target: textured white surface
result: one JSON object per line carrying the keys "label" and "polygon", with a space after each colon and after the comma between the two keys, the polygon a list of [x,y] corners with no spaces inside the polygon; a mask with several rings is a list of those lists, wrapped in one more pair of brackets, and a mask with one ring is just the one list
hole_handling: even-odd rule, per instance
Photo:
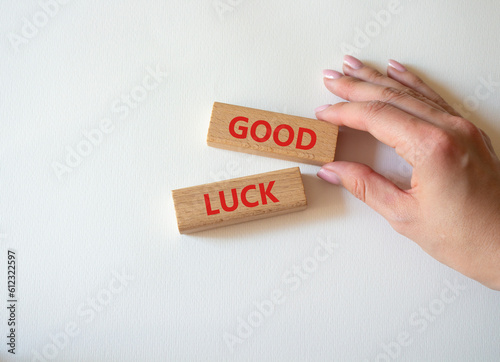
{"label": "textured white surface", "polygon": [[[315,178],[317,167],[302,165],[309,204],[307,211],[188,236],[178,235],[170,193],[172,189],[295,166],[292,162],[256,157],[206,147],[205,139],[213,100],[309,117],[317,105],[339,101],[322,86],[322,68],[340,69],[345,47],[368,63],[384,69],[387,58],[395,58],[430,81],[452,104],[463,105],[473,121],[489,133],[498,152],[500,148],[500,89],[497,85],[484,100],[474,99],[474,91],[482,78],[500,82],[499,1],[402,1],[383,26],[373,13],[389,8],[389,1],[270,1],[256,0],[154,1],[70,1],[44,18],[38,1],[1,1],[0,6],[0,297],[6,304],[6,255],[9,248],[18,250],[17,356],[6,353],[7,309],[0,313],[0,360],[37,360],[35,356],[61,361],[391,361],[498,361],[500,357],[500,295],[434,261],[412,242],[395,233],[385,220],[345,191]],[[346,131],[339,137],[338,159],[363,161],[402,183],[407,179],[411,169],[389,149],[360,132]],[[54,163],[65,165],[70,150],[79,148],[89,154],[58,176]],[[256,305],[273,299],[274,289],[282,292],[281,302],[260,321]],[[337,244],[313,272],[319,241]],[[85,134],[103,126],[107,131],[90,150],[84,148]],[[29,22],[48,23],[22,38],[25,17]],[[130,93],[145,100],[126,106],[120,99]],[[249,320],[258,326],[245,335],[240,320]],[[464,286],[457,296],[448,290],[447,281]],[[301,283],[293,274],[295,265],[307,270]],[[230,334],[239,339],[232,352],[225,340]],[[145,81],[157,87],[143,94],[138,87]],[[120,282],[115,275],[123,273],[133,279]],[[431,306],[428,323],[420,313]],[[356,28],[372,34],[362,40]],[[160,74],[155,82],[148,74],[158,69]],[[71,337],[65,329],[77,329]]]}

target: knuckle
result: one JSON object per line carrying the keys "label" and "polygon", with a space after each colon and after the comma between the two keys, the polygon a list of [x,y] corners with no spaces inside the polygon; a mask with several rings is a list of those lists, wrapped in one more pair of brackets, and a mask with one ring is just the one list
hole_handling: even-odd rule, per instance
{"label": "knuckle", "polygon": [[456,119],[456,123],[455,123],[457,128],[460,133],[461,134],[467,138],[478,140],[478,139],[482,138],[481,132],[479,128],[477,127],[471,122],[467,120],[460,117],[457,117],[453,116],[454,119]]}
{"label": "knuckle", "polygon": [[438,149],[450,149],[454,146],[455,142],[455,140],[453,136],[447,131],[439,128],[437,129],[431,133],[430,139],[437,148]]}
{"label": "knuckle", "polygon": [[381,73],[378,71],[374,69],[370,69],[372,70],[367,74],[368,81],[373,82],[377,82],[381,79],[385,78],[385,76]]}
{"label": "knuckle", "polygon": [[413,89],[407,88],[409,89],[405,89],[403,92],[409,96],[415,98],[419,100],[424,101],[426,100],[426,97],[419,92]]}
{"label": "knuckle", "polygon": [[366,103],[365,108],[365,113],[368,118],[371,118],[377,116],[381,113],[387,110],[390,106],[388,103],[377,100],[373,100],[375,101],[370,101]]}
{"label": "knuckle", "polygon": [[419,100],[425,103],[429,103],[430,100],[431,104],[431,110],[436,108],[442,111],[446,111],[446,110],[442,105],[440,101],[440,96],[428,95],[427,96],[413,89],[408,88],[410,89],[405,89],[404,92],[405,93],[409,96]]}
{"label": "knuckle", "polygon": [[402,98],[408,97],[406,93],[402,91],[392,87],[384,87],[382,90],[381,95],[382,99],[386,102],[396,102]]}
{"label": "knuckle", "polygon": [[364,202],[365,202],[369,196],[369,183],[368,181],[375,172],[375,171],[368,167],[366,167],[355,176],[353,176],[349,183],[351,186],[350,191],[355,197]]}
{"label": "knuckle", "polygon": [[352,183],[352,187],[351,192],[355,197],[363,202],[367,201],[366,200],[366,187],[367,187],[366,183],[363,179],[357,178],[355,178]]}
{"label": "knuckle", "polygon": [[460,151],[459,143],[455,135],[443,129],[439,128],[435,128],[428,136],[426,141],[425,148],[430,156],[448,159],[452,158],[457,155]]}

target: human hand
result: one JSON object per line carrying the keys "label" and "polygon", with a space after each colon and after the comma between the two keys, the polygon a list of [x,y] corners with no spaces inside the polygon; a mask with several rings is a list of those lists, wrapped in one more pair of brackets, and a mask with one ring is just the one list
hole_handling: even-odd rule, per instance
{"label": "human hand", "polygon": [[489,138],[484,132],[462,117],[433,90],[420,79],[399,63],[391,60],[387,68],[387,76],[347,55],[344,59],[343,74],[330,70],[324,70],[324,85],[334,94],[349,101],[317,107],[316,118],[335,124],[369,132],[380,141],[390,146],[413,167],[410,190],[403,190],[364,164],[340,161],[325,164],[318,173],[319,177],[331,183],[341,185],[384,217],[396,231],[416,242],[422,249],[437,260],[493,289],[500,290],[500,163]]}

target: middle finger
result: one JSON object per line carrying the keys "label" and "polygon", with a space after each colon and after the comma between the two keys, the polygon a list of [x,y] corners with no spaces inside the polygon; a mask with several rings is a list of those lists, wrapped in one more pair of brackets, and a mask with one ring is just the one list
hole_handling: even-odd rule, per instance
{"label": "middle finger", "polygon": [[340,97],[349,101],[353,101],[362,102],[376,100],[389,104],[419,118],[435,125],[442,126],[446,125],[446,118],[451,116],[441,107],[437,105],[427,103],[400,89],[388,86],[369,83],[354,77],[346,76],[342,76],[338,71],[334,79],[327,76],[334,73],[329,70],[325,70],[325,85],[331,92]]}

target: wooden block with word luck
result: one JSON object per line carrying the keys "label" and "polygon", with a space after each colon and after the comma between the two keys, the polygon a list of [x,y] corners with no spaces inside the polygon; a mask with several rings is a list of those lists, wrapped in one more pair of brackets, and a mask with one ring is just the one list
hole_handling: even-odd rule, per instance
{"label": "wooden block with word luck", "polygon": [[287,169],[238,178],[186,188],[174,190],[172,192],[179,232],[185,234],[228,225],[284,214],[305,209],[307,205],[300,169],[296,167]]}
{"label": "wooden block with word luck", "polygon": [[338,127],[328,122],[238,106],[215,102],[213,107],[207,139],[207,144],[213,147],[272,157],[311,164],[320,165],[333,161],[335,153],[338,131]]}

